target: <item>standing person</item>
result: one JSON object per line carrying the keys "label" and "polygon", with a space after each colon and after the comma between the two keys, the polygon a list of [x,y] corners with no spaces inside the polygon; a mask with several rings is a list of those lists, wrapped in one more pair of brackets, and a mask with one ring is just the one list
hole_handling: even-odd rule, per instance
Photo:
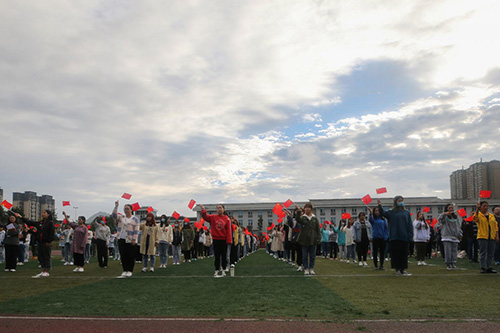
{"label": "standing person", "polygon": [[291,230],[290,244],[291,250],[291,255],[292,261],[297,265],[297,271],[304,271],[302,260],[302,251],[301,246],[298,242],[298,238],[300,233],[300,226],[295,218],[299,209],[295,208],[294,213],[290,212],[289,210],[285,210],[287,217],[287,223]]}
{"label": "standing person", "polygon": [[204,249],[204,254],[206,258],[210,257],[210,249],[213,243],[213,240],[209,230],[205,230]]}
{"label": "standing person", "polygon": [[279,226],[276,226],[273,231],[271,237],[272,235],[271,251],[275,253],[274,257],[278,259],[279,258],[283,258],[283,254],[284,248],[282,238],[283,240],[283,232]]}
{"label": "standing person", "polygon": [[199,232],[198,247],[198,251],[197,249],[198,254],[198,258],[203,259],[204,257],[204,245],[206,237],[203,227],[201,227]]}
{"label": "standing person", "polygon": [[91,243],[94,236],[94,234],[92,230],[91,229],[91,225],[87,226],[87,241],[85,249],[85,262],[87,265],[90,261],[90,255]]}
{"label": "standing person", "polygon": [[464,236],[466,240],[467,248],[467,256],[470,263],[474,262],[478,262],[478,244],[477,235],[478,229],[476,223],[473,221],[464,221]]}
{"label": "standing person", "polygon": [[347,253],[346,258],[346,263],[350,263],[351,258],[353,263],[355,263],[356,262],[355,257],[355,251],[354,247],[355,247],[353,236],[353,230],[354,218],[350,217],[348,220],[347,225],[346,225],[341,229],[343,233],[344,231],[345,237],[345,241]]}
{"label": "standing person", "polygon": [[338,233],[338,237],[339,257],[340,261],[342,262],[346,260],[346,235],[344,230],[343,232],[343,228],[346,226],[345,220],[341,219],[339,223]]}
{"label": "standing person", "polygon": [[147,272],[148,266],[148,258],[150,262],[150,272],[154,272],[155,262],[155,257],[156,249],[159,245],[158,232],[158,227],[156,226],[156,222],[154,214],[148,213],[146,217],[146,221],[140,225],[140,230],[142,234],[140,244],[140,252],[143,256],[143,267],[142,272]]}
{"label": "standing person", "polygon": [[5,249],[4,244],[5,236],[6,232],[4,230],[4,226],[2,225],[0,225],[0,264],[2,264],[4,262],[5,258]]}
{"label": "standing person", "polygon": [[366,220],[366,215],[363,211],[358,214],[358,220],[354,223],[353,228],[353,236],[356,247],[358,258],[359,266],[368,267],[367,261],[367,254],[370,243],[372,239],[372,227],[370,222]]}
{"label": "standing person", "polygon": [[140,224],[138,219],[133,213],[132,205],[128,204],[124,205],[124,210],[125,216],[118,214],[119,201],[116,200],[112,215],[117,223],[117,232],[118,244],[122,265],[123,273],[116,278],[124,278],[131,277],[132,275],[135,263],[135,254],[136,250],[135,247],[138,237]]}
{"label": "standing person", "polygon": [[393,202],[393,209],[386,211],[383,210],[380,200],[378,200],[378,207],[382,216],[388,220],[389,234],[391,257],[391,268],[395,269],[397,275],[410,276],[413,274],[407,272],[408,264],[409,243],[413,238],[413,225],[410,213],[405,209],[404,202],[404,198],[401,196],[395,196]]}
{"label": "standing person", "polygon": [[231,223],[229,217],[224,214],[225,210],[224,205],[218,203],[217,208],[217,214],[212,215],[208,215],[204,205],[200,205],[202,218],[211,225],[211,231],[213,242],[215,261],[214,263],[215,269],[214,277],[218,278],[225,275],[224,269],[227,267],[226,244],[231,244],[232,241],[231,236]]}
{"label": "standing person", "polygon": [[68,224],[73,230],[73,240],[71,250],[73,252],[75,268],[72,272],[84,272],[84,268],[85,260],[84,261],[85,250],[88,238],[88,230],[85,224],[86,220],[84,216],[78,216],[78,223],[70,222],[68,217],[63,210],[63,214]]}
{"label": "standing person", "polygon": [[181,251],[182,235],[180,228],[177,221],[176,222],[174,226],[172,237],[172,249],[173,261],[173,265],[180,265],[180,255]]}
{"label": "standing person", "polygon": [[337,260],[338,252],[339,248],[338,247],[338,242],[337,244],[338,239],[339,229],[337,228],[336,227],[335,223],[332,223],[331,226],[330,234],[329,238],[330,260]]}
{"label": "standing person", "polygon": [[169,224],[170,219],[168,219],[166,215],[162,215],[160,219],[160,224],[158,232],[159,247],[160,263],[159,268],[166,268],[168,261],[168,249],[173,240],[173,235],[172,228]]}
{"label": "standing person", "polygon": [[232,224],[233,233],[232,234],[231,254],[230,255],[230,267],[234,267],[238,260],[237,252],[239,240],[239,231],[240,229],[238,221],[234,218],[234,224]]}
{"label": "standing person", "polygon": [[62,232],[64,239],[64,243],[65,249],[64,254],[65,252],[65,261],[64,265],[66,266],[69,265],[73,265],[73,256],[71,250],[72,241],[73,235],[73,230],[69,225],[69,220],[64,220],[65,224],[64,231]]}
{"label": "standing person", "polygon": [[198,258],[198,254],[199,236],[199,231],[197,227],[192,227],[194,234],[193,245],[191,249],[191,256],[193,261],[196,261]]}
{"label": "standing person", "polygon": [[15,272],[16,270],[17,257],[19,245],[19,235],[21,232],[21,226],[17,223],[16,215],[17,217],[21,216],[17,214],[15,215],[9,215],[9,223],[6,227],[6,233],[4,241],[5,253],[5,272]]}
{"label": "standing person", "polygon": [[192,248],[194,244],[194,240],[195,234],[193,229],[190,224],[191,223],[185,222],[184,221],[184,225],[182,229],[182,238],[181,248],[182,252],[184,255],[184,262],[191,262],[191,254]]}
{"label": "standing person", "polygon": [[493,214],[488,213],[489,204],[485,201],[481,201],[477,206],[473,220],[477,225],[478,229],[477,240],[478,238],[480,257],[480,273],[498,273],[490,267],[493,260],[496,242],[499,240],[498,224]]}
{"label": "standing person", "polygon": [[430,226],[426,223],[425,218],[423,212],[417,212],[417,217],[413,223],[414,229],[414,241],[416,249],[416,258],[419,266],[426,266],[425,260],[427,248],[427,244],[430,240]]}
{"label": "standing person", "polygon": [[[91,223],[94,227],[95,231],[95,241],[97,248],[97,253],[98,263],[100,268],[107,268],[108,264],[108,245],[110,241],[111,232],[109,226],[106,225],[104,217],[96,219]],[[97,222],[99,219],[99,223]]]}
{"label": "standing person", "polygon": [[[42,269],[42,272],[32,277],[35,278],[48,277],[50,276],[49,272],[52,266],[51,259],[51,253],[52,243],[55,238],[55,226],[53,221],[52,212],[49,210],[43,210],[42,213],[42,219],[40,222],[30,221],[23,218],[23,221],[30,226],[34,227],[38,230],[39,234],[38,241],[38,260]],[[17,218],[22,216],[16,213]]]}
{"label": "standing person", "polygon": [[[500,241],[497,240],[496,242],[494,259],[495,261],[495,265],[500,265]],[[497,222],[498,225],[500,222],[500,205],[499,207],[498,205],[493,207],[492,211]]]}
{"label": "standing person", "polygon": [[27,231],[27,227],[24,223],[22,226],[21,224],[21,231],[19,234],[19,243],[17,257],[17,265],[21,265],[20,266],[24,265],[25,259],[25,251],[26,245],[25,245],[28,232]]}
{"label": "standing person", "polygon": [[461,239],[462,235],[461,224],[460,220],[458,216],[454,211],[454,207],[451,203],[446,205],[444,211],[438,218],[438,222],[437,226],[441,231],[441,236],[443,244],[445,255],[445,260],[448,270],[452,270],[456,269],[456,265],[458,250],[458,245]]}
{"label": "standing person", "polygon": [[316,216],[312,213],[313,207],[311,203],[306,203],[303,210],[296,206],[298,209],[296,219],[301,226],[301,231],[298,240],[302,247],[302,251],[304,270],[304,275],[315,275],[314,267],[316,256],[316,248],[321,242],[321,233],[320,224]]}
{"label": "standing person", "polygon": [[[369,217],[369,221],[372,226],[372,247],[373,251],[372,255],[374,264],[374,269],[385,270],[384,266],[385,252],[385,247],[389,232],[387,222],[381,215],[378,207],[374,207],[373,210],[370,208],[368,208],[370,213]],[[378,263],[380,263],[380,267],[378,267]],[[380,259],[378,262],[378,255]]]}
{"label": "standing person", "polygon": [[323,258],[326,259],[328,258],[329,250],[329,243],[330,231],[328,228],[328,224],[326,223],[324,223],[321,230],[321,253]]}

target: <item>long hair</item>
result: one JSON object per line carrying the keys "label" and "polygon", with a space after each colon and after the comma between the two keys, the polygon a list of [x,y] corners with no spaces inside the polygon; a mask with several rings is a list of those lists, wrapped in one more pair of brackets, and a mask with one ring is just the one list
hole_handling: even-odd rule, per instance
{"label": "long hair", "polygon": [[167,226],[169,225],[167,216],[164,214],[162,215],[161,216],[161,220],[165,220],[166,221],[161,221],[161,222],[160,226],[163,227],[166,225]]}
{"label": "long hair", "polygon": [[48,215],[46,219],[44,220],[46,221],[50,221],[54,218],[53,217],[52,211],[51,211],[47,209],[45,210],[44,210]]}
{"label": "long hair", "polygon": [[[146,217],[146,225],[155,226],[156,226],[156,220],[155,216],[151,213],[148,213]],[[148,221],[147,218],[150,217],[151,219],[151,221]]]}
{"label": "long hair", "polygon": [[[451,206],[455,206],[451,203],[449,203],[445,205],[444,212],[446,213],[448,211],[448,207]],[[457,219],[457,216],[454,211],[451,215],[452,218]]]}

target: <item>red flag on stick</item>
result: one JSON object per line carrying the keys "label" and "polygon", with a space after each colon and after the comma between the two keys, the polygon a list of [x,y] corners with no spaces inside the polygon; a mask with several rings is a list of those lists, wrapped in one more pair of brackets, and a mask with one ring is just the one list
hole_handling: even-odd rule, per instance
{"label": "red flag on stick", "polygon": [[148,207],[147,212],[150,213],[155,209],[152,207]]}
{"label": "red flag on stick", "polygon": [[436,218],[434,218],[431,224],[432,227],[435,228],[435,226],[438,222]]}
{"label": "red flag on stick", "polygon": [[174,217],[174,219],[179,219],[180,215],[180,214],[175,211],[172,213],[172,217]]}
{"label": "red flag on stick", "polygon": [[422,212],[425,213],[429,213],[430,211],[430,207],[423,207],[423,208]]}
{"label": "red flag on stick", "polygon": [[3,206],[7,209],[8,209],[8,210],[12,208],[13,204],[9,203],[7,200],[3,200],[1,204]]}
{"label": "red flag on stick", "polygon": [[70,201],[62,201],[63,208],[65,206],[70,206]]}
{"label": "red flag on stick", "polygon": [[273,222],[271,225],[272,226],[267,227],[267,229],[268,231],[273,229],[275,226]]}
{"label": "red flag on stick", "polygon": [[379,194],[387,193],[387,189],[384,187],[382,188],[380,188],[376,189],[376,193]]}
{"label": "red flag on stick", "polygon": [[189,223],[190,222],[189,218],[185,217],[184,220],[184,222]]}
{"label": "red flag on stick", "polygon": [[465,218],[464,221],[471,222],[473,221],[474,216],[472,216]]}
{"label": "red flag on stick", "polygon": [[125,200],[129,200],[130,199],[132,195],[127,193],[123,193],[122,198],[127,199]]}
{"label": "red flag on stick", "polygon": [[193,208],[196,203],[196,201],[192,199],[191,199],[188,205],[189,210],[190,209],[194,209]]}
{"label": "red flag on stick", "polygon": [[138,202],[137,202],[133,204],[132,205],[132,210],[135,211],[139,210],[140,208],[140,206]]}
{"label": "red flag on stick", "polygon": [[273,211],[274,213],[279,216],[283,209],[282,205],[278,203],[274,206]]}
{"label": "red flag on stick", "polygon": [[463,217],[467,216],[467,214],[465,210],[465,209],[462,208],[462,209],[457,210],[457,212],[459,215],[459,216],[463,218]]}
{"label": "red flag on stick", "polygon": [[491,191],[483,190],[481,191],[480,192],[479,197],[482,198],[490,198],[491,196]]}
{"label": "red flag on stick", "polygon": [[361,199],[364,204],[367,205],[371,202],[372,202],[372,199],[368,193],[367,195],[366,195],[362,198]]}
{"label": "red flag on stick", "polygon": [[351,214],[347,213],[343,213],[341,216],[342,219],[347,219],[351,218]]}
{"label": "red flag on stick", "polygon": [[289,198],[288,200],[282,205],[286,208],[290,207],[293,203]]}

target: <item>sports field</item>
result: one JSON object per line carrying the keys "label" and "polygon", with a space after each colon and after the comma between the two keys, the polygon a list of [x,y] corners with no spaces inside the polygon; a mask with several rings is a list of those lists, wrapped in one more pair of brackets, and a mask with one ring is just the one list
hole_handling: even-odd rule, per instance
{"label": "sports field", "polygon": [[286,263],[277,260],[260,250],[237,263],[235,277],[213,278],[213,258],[204,259],[145,273],[140,272],[141,264],[136,264],[134,276],[127,279],[114,279],[122,272],[118,261],[109,261],[109,269],[99,269],[94,257],[85,267],[85,273],[72,273],[73,266],[63,266],[58,257],[54,257],[54,267],[49,278],[32,280],[31,276],[39,272],[36,262],[32,260],[15,273],[0,272],[0,315],[63,316],[150,317],[285,319],[315,319],[340,323],[364,320],[451,319],[485,319],[495,321],[500,318],[496,304],[500,288],[500,275],[480,275],[476,264],[470,264],[465,260],[459,260],[457,271],[447,271],[441,258],[433,258],[426,267],[418,266],[411,260],[409,271],[415,275],[408,277],[397,276],[391,271],[377,271],[355,265],[317,258],[315,277],[305,276]]}

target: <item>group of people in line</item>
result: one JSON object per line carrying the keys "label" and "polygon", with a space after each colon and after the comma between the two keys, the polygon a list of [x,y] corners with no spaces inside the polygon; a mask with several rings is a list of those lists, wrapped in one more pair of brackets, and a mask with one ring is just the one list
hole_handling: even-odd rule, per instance
{"label": "group of people in line", "polygon": [[[412,276],[408,271],[408,259],[416,248],[416,258],[418,265],[426,265],[425,259],[430,257],[433,247],[432,239],[438,234],[441,253],[449,270],[456,269],[459,245],[466,243],[467,255],[471,262],[477,262],[479,253],[480,272],[486,274],[497,273],[492,267],[499,241],[500,206],[495,206],[490,214],[487,201],[479,202],[471,221],[464,221],[456,212],[453,204],[446,205],[443,213],[439,215],[435,231],[425,219],[423,213],[419,212],[413,221],[402,196],[395,196],[392,209],[384,209],[378,200],[378,205],[358,214],[357,219],[341,220],[338,227],[333,223],[321,225],[313,210],[312,203],[306,203],[303,208],[296,206],[293,212],[286,209],[286,222],[277,226],[263,239],[269,253],[294,265],[306,275],[315,275],[314,267],[317,255],[368,267],[367,258],[370,249],[375,270],[385,270],[384,263],[390,255],[391,267],[397,275]],[[160,257],[160,268],[166,268],[169,254],[171,253],[174,265],[180,265],[182,253],[186,262],[209,256],[214,256],[214,278],[223,277],[239,260],[258,249],[259,239],[239,225],[238,221],[225,213],[224,204],[217,205],[217,212],[211,216],[201,204],[201,216],[211,227],[196,228],[189,223],[170,222],[166,215],[162,215],[158,224],[153,214],[149,212],[142,224],[133,213],[132,206],[127,203],[123,208],[124,215],[118,214],[119,204],[117,200],[112,214],[116,224],[116,231],[112,233],[104,217],[92,222],[93,231],[87,226],[85,217],[81,216],[73,223],[64,211],[65,222],[57,231],[50,210],[42,211],[42,221],[31,221],[16,213],[9,215],[9,225],[0,226],[1,259],[5,256],[5,272],[15,272],[17,265],[25,261],[26,255],[24,246],[20,254],[20,242],[26,243],[27,234],[32,233],[36,240],[38,260],[42,271],[33,278],[48,277],[51,266],[51,256],[52,242],[59,236],[64,265],[74,265],[74,273],[84,273],[84,265],[89,262],[92,240],[96,245],[99,268],[108,268],[108,251],[114,254],[115,260],[121,260],[123,272],[118,278],[126,278],[132,276],[136,262],[143,262],[142,272],[154,272],[156,256]],[[494,262],[500,265],[500,253]]]}
{"label": "group of people in line", "polygon": [[435,247],[442,255],[448,270],[456,270],[459,247],[464,250],[470,262],[478,262],[479,253],[480,273],[493,274],[497,272],[492,268],[492,263],[500,264],[500,243],[499,238],[500,206],[495,206],[490,214],[488,202],[484,201],[479,202],[470,220],[461,218],[457,213],[453,204],[447,204],[444,208],[443,213],[438,216],[435,228],[425,219],[423,212],[418,212],[415,220],[405,208],[403,196],[395,196],[392,209],[384,209],[378,200],[377,207],[367,208],[368,213],[360,212],[356,218],[341,219],[338,228],[334,222],[321,224],[312,212],[312,205],[308,203],[303,208],[296,206],[294,212],[287,210],[287,222],[273,228],[266,240],[266,248],[268,253],[297,267],[297,271],[304,271],[304,275],[315,275],[314,266],[316,256],[349,263],[358,263],[359,266],[368,267],[367,257],[370,251],[374,270],[385,270],[384,263],[389,260],[397,275],[412,276],[408,271],[408,258],[414,255],[418,266],[427,266],[426,259],[431,257]]}

